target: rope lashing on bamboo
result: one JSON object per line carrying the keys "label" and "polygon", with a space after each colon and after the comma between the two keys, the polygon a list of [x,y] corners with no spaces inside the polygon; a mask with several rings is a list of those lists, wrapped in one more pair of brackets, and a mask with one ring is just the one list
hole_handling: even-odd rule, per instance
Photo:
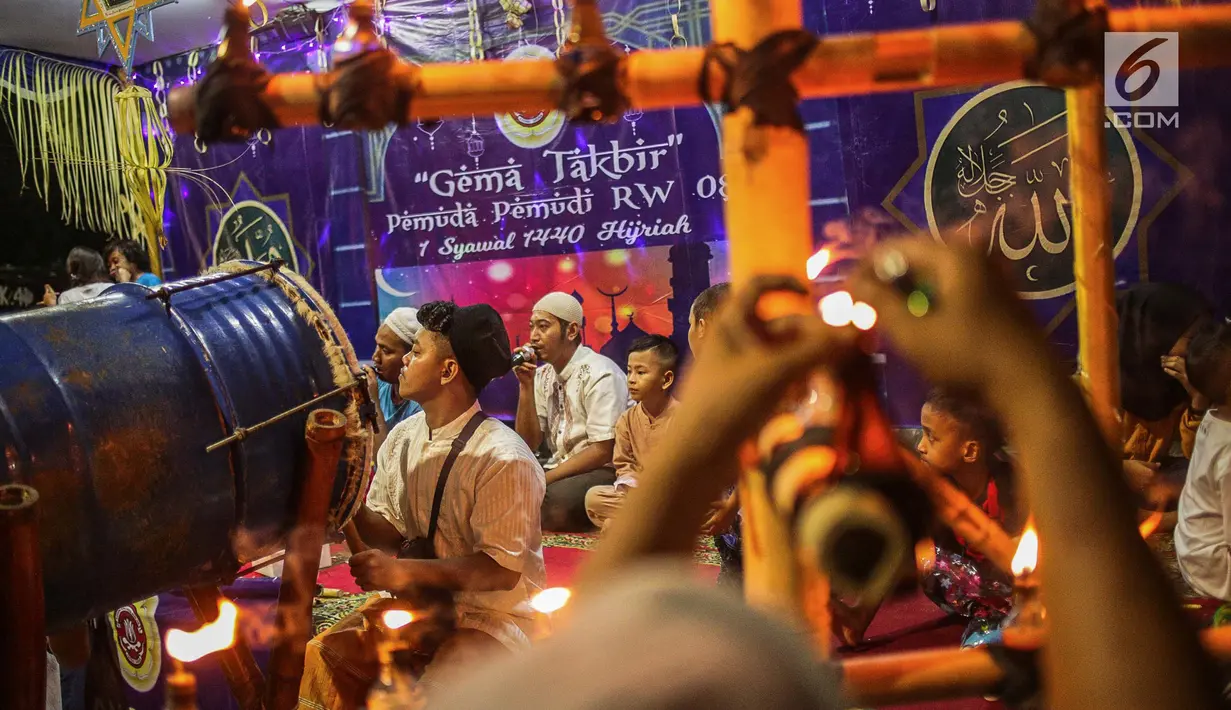
{"label": "rope lashing on bamboo", "polygon": [[348,23],[334,46],[335,69],[331,74],[332,80],[326,90],[322,91],[319,109],[322,123],[344,129],[382,130],[391,123],[403,125],[409,112],[409,106],[420,84],[418,67],[403,61],[381,40],[374,21],[375,10],[371,2],[357,0],[350,6]]}
{"label": "rope lashing on bamboo", "polygon": [[404,125],[409,114],[409,108],[420,82],[418,68],[403,61],[391,50],[386,48],[360,54],[337,63],[329,88],[322,92],[320,107],[321,123],[346,130],[359,129],[380,130],[392,123]]}
{"label": "rope lashing on bamboo", "polygon": [[262,95],[270,82],[271,74],[254,59],[249,46],[249,15],[242,5],[232,4],[225,13],[227,33],[215,60],[209,67],[199,86],[197,97],[196,124],[196,136],[205,143],[220,141],[245,141],[262,129],[272,130],[280,127],[277,118],[264,102]]}
{"label": "rope lashing on bamboo", "polygon": [[[803,124],[798,109],[800,98],[790,78],[815,49],[820,40],[810,32],[796,29],[777,32],[768,36],[750,50],[743,50],[730,44],[712,44],[707,48],[699,80],[699,93],[707,103],[720,103],[728,113],[744,107],[752,110],[754,126],[788,127],[803,132]],[[721,96],[712,96],[710,90],[711,71],[722,70],[726,78]]]}
{"label": "rope lashing on bamboo", "polygon": [[572,22],[567,42],[558,55],[555,66],[563,81],[564,86],[559,105],[561,111],[572,121],[580,123],[607,123],[620,120],[631,105],[623,85],[627,54],[616,50],[608,40],[603,29],[601,15],[594,0],[577,0],[573,7]]}
{"label": "rope lashing on bamboo", "polygon": [[565,82],[559,109],[572,121],[579,123],[594,123],[613,122],[619,120],[630,107],[631,103],[624,91],[622,74],[624,55],[607,47],[582,45],[564,50],[556,61],[556,67]]}
{"label": "rope lashing on bamboo", "polygon": [[1101,72],[1104,59],[1104,36],[1110,29],[1106,7],[1100,8],[1080,10],[1071,15],[1058,16],[1041,12],[1025,24],[1036,37],[1037,49],[1035,56],[1025,63],[1024,73],[1027,78],[1055,85],[1071,85],[1075,71],[1086,83],[1096,81]]}

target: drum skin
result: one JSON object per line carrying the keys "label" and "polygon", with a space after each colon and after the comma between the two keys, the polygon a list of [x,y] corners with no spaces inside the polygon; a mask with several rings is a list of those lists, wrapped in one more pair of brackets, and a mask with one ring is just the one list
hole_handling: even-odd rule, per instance
{"label": "drum skin", "polygon": [[[281,287],[255,273],[173,294],[170,311],[143,286],[119,283],[94,300],[0,317],[0,442],[6,465],[0,472],[0,482],[20,482],[38,489],[48,631],[61,629],[172,587],[228,582],[242,563],[279,547],[294,524],[308,409],[208,454],[205,447],[229,436],[236,425],[250,427],[335,388],[334,378],[318,332],[299,315]],[[348,518],[355,501],[344,499],[364,472],[344,455],[339,463],[332,502],[335,522]],[[315,406],[345,411],[351,397],[339,394]],[[334,334],[348,351],[345,334]],[[348,440],[348,448],[367,443]]]}

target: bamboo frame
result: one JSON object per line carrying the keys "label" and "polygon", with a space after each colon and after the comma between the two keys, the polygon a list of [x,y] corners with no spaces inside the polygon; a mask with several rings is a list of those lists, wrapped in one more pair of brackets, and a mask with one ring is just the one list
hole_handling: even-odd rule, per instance
{"label": "bamboo frame", "polygon": [[[1079,334],[1080,372],[1078,378],[1096,418],[1109,442],[1120,444],[1117,319],[1114,291],[1115,276],[1114,255],[1111,241],[1110,188],[1106,181],[1105,108],[1101,81],[1068,89],[1066,99],[1070,165],[1070,193],[1073,206],[1073,229],[1075,297]],[[1083,0],[1040,0],[1040,7],[1056,12],[1076,13],[1084,9]],[[1102,6],[1100,0],[1090,0],[1090,9]]]}
{"label": "bamboo frame", "polygon": [[[812,251],[812,236],[807,136],[791,127],[755,126],[752,109],[745,107],[726,114],[723,119],[722,161],[728,187],[725,216],[729,234],[743,237],[729,239],[732,282],[738,287],[763,274],[788,274],[806,282],[805,264]],[[747,602],[763,609],[784,612],[807,620],[820,655],[828,656],[830,621],[828,608],[829,584],[824,576],[797,563],[787,518],[776,509],[766,474],[758,467],[743,467],[739,482],[740,503],[743,509],[744,586]],[[773,32],[802,27],[802,6],[798,0],[710,0],[714,42],[729,42],[748,50]],[[806,312],[810,307],[806,299],[798,296],[770,296],[779,311]],[[771,249],[758,237],[767,231],[776,234]]]}
{"label": "bamboo frame", "polygon": [[[820,98],[1001,82],[1024,78],[1024,64],[1035,55],[1036,41],[1023,22],[1004,21],[913,30],[853,34],[825,37],[792,78],[802,98]],[[420,67],[421,86],[409,108],[406,119],[459,117],[516,110],[548,110],[556,108],[564,85],[552,62],[545,59],[513,62],[492,61],[430,64]],[[1176,31],[1182,44],[1181,67],[1186,69],[1228,65],[1231,61],[1222,50],[1231,45],[1231,5],[1110,10],[1107,17],[1112,31]],[[699,79],[704,53],[703,47],[666,50],[642,50],[627,57],[623,87],[634,107],[647,110],[700,105]],[[273,75],[263,98],[283,126],[319,125],[321,89],[329,84],[329,77],[306,73]],[[173,88],[168,101],[171,124],[178,133],[192,133],[195,128],[195,86]],[[720,75],[712,77],[709,95],[719,95],[722,79]]]}
{"label": "bamboo frame", "polygon": [[[1008,21],[823,38],[791,78],[801,98],[812,98],[1003,82],[1022,78],[1038,51],[1037,39],[1023,22]],[[754,126],[746,107],[724,117],[723,151],[729,189],[727,211],[734,281],[740,284],[761,273],[801,276],[812,245],[806,137],[790,129]],[[1100,421],[1110,434],[1118,398],[1111,252],[1107,243],[1107,191],[1102,179],[1104,110],[1095,85],[1079,85],[1088,78],[1062,69],[1048,75],[1054,83],[1076,87],[1068,92],[1072,189],[1075,215],[1075,271],[1084,381]],[[828,582],[795,561],[785,520],[774,508],[763,475],[747,466],[739,484],[745,512],[746,592],[751,603],[808,618],[821,653],[828,654]],[[418,69],[419,86],[405,116],[406,120],[558,108],[565,84],[552,61],[431,64]],[[847,662],[845,669],[853,697],[867,704],[985,692],[1001,677],[985,651],[940,651]],[[705,53],[701,48],[641,51],[629,56],[622,66],[622,87],[633,108],[652,110],[701,104],[702,95],[719,96],[727,78],[714,71],[706,88],[699,85]],[[1231,5],[1113,10],[1106,14],[1110,31],[1179,32],[1182,69],[1231,65]],[[775,30],[800,28],[800,0],[712,0],[714,39],[747,49]],[[332,78],[303,73],[273,76],[262,98],[283,127],[320,123],[320,101]],[[195,129],[195,88],[173,89],[169,99],[170,119],[177,132]],[[1081,8],[1080,0],[1042,0],[1042,11],[1063,14]],[[808,306],[803,299],[781,299],[765,304],[773,312],[798,311]],[[1219,652],[1231,658],[1231,635],[1219,634]],[[989,540],[1000,563],[1008,550],[1003,540]],[[768,230],[775,239],[759,239]],[[944,491],[932,490],[944,502]]]}

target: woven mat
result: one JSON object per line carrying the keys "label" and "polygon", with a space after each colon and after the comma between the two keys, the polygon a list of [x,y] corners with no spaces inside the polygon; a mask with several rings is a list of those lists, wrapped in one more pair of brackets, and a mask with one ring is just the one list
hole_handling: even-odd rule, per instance
{"label": "woven mat", "polygon": [[[544,548],[551,547],[590,550],[598,543],[598,534],[544,533],[542,537],[542,544]],[[698,564],[720,566],[720,560],[711,537],[700,537],[697,541],[697,546],[694,553],[695,560]]]}
{"label": "woven mat", "polygon": [[313,613],[314,635],[320,634],[356,610],[374,594],[362,593],[351,595],[326,598],[318,597],[314,600]]}

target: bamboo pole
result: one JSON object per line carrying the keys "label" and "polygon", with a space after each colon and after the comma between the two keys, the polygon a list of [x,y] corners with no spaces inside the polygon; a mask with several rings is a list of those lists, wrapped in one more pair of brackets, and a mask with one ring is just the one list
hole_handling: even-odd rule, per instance
{"label": "bamboo pole", "polygon": [[[985,647],[964,649],[951,648],[925,650],[848,659],[841,664],[846,697],[856,706],[880,706],[982,696],[995,693],[1005,677],[1004,669],[999,666]],[[1211,657],[1223,662],[1231,661],[1231,626],[1201,631],[1202,644]]]}
{"label": "bamboo pole", "polygon": [[[725,211],[729,242],[732,282],[739,287],[758,275],[784,274],[806,281],[806,262],[812,251],[812,234],[807,136],[792,127],[755,126],[753,110],[743,106],[723,117],[723,166],[729,191]],[[758,607],[809,620],[816,646],[823,655],[828,655],[830,622],[827,604],[815,602],[828,600],[828,580],[818,574],[802,575],[795,558],[787,521],[775,508],[766,475],[757,467],[744,467],[738,486],[742,508],[744,585],[747,601]],[[799,0],[711,0],[712,29],[715,42],[729,42],[749,50],[772,32],[802,27],[802,8]],[[772,295],[763,303],[771,315],[808,310],[807,299],[797,296]]]}
{"label": "bamboo pole", "polygon": [[[1073,240],[1080,367],[1079,380],[1096,418],[1109,442],[1120,445],[1117,319],[1114,294],[1115,271],[1110,212],[1110,190],[1107,180],[1105,134],[1106,110],[1103,99],[1102,72],[1098,72],[1098,81],[1066,90],[1067,118],[1071,166],[1070,183],[1074,228]],[[1065,5],[1070,14],[1083,10],[1083,0],[1066,0]],[[1098,6],[1098,0],[1092,0],[1091,5]]]}
{"label": "bamboo pole", "polygon": [[[823,37],[811,56],[792,77],[802,98],[818,98],[1000,82],[1023,78],[1023,65],[1036,54],[1035,39],[1022,22],[1003,21],[912,30],[853,34]],[[421,88],[410,105],[407,118],[443,118],[522,110],[547,110],[557,107],[563,86],[560,76],[549,59],[511,62],[435,63],[420,67]],[[1111,10],[1108,23],[1113,31],[1178,31],[1183,69],[1231,65],[1224,48],[1231,46],[1231,4],[1221,5]],[[704,49],[642,50],[628,57],[623,86],[634,106],[645,111],[701,104],[698,82]],[[282,126],[311,125],[320,123],[319,101],[330,77],[306,73],[274,75],[263,97]],[[168,101],[172,127],[181,134],[194,132],[196,86],[173,88]],[[709,96],[718,95],[722,77],[714,76]]]}

